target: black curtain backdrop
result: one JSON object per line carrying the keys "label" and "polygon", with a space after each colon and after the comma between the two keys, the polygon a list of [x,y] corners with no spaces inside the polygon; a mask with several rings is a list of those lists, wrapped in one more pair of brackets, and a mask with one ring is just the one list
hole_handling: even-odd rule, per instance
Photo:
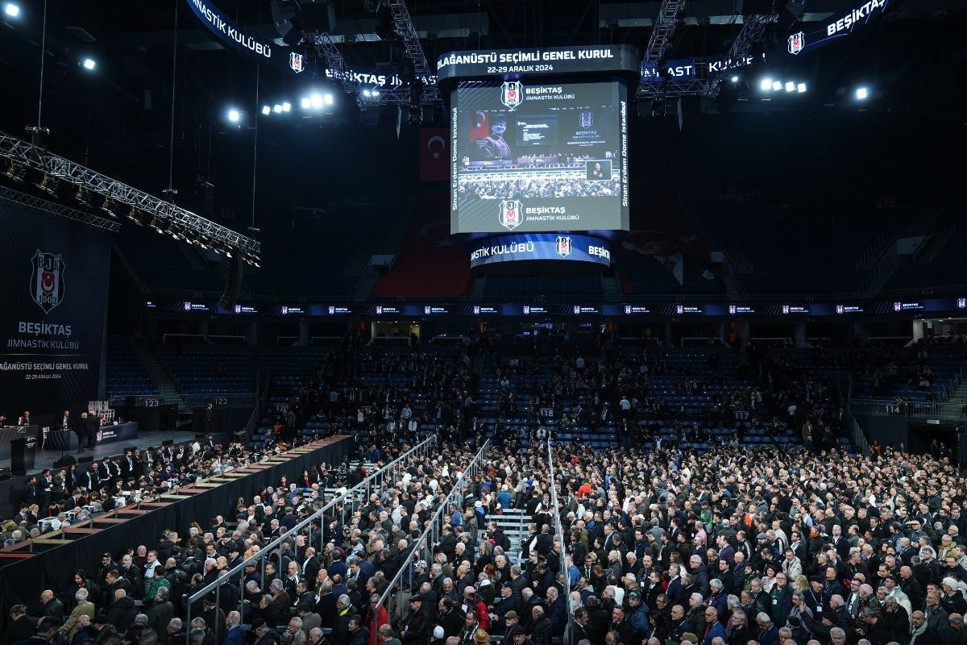
{"label": "black curtain backdrop", "polygon": [[0,577],[2,581],[2,613],[0,617],[0,633],[7,627],[10,607],[21,602],[27,606],[29,615],[38,615],[40,607],[39,596],[44,589],[51,589],[58,595],[70,588],[76,568],[84,568],[92,578],[103,552],[108,552],[116,555],[128,548],[143,544],[150,548],[154,547],[165,529],[177,530],[180,536],[187,536],[189,524],[195,520],[207,527],[214,515],[221,514],[231,519],[239,497],[249,498],[265,486],[277,487],[282,475],[294,482],[310,465],[323,463],[338,464],[350,454],[353,443],[348,437],[336,437],[332,443],[293,457],[287,461],[184,499],[110,527],[100,532],[19,560],[11,560],[0,557]]}
{"label": "black curtain backdrop", "polygon": [[67,408],[76,415],[86,410],[89,401],[97,399],[105,325],[110,259],[109,234],[104,231],[43,214],[0,199],[0,314],[0,340],[4,349],[0,361],[0,410],[12,425],[23,410],[30,409],[36,422],[47,426]]}

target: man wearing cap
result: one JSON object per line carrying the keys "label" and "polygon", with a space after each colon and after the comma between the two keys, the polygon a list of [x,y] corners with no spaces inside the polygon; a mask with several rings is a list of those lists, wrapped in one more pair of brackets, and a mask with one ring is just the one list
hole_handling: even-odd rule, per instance
{"label": "man wearing cap", "polygon": [[426,645],[429,632],[429,624],[428,617],[423,610],[423,597],[419,593],[410,598],[410,612],[400,634],[401,640],[403,645]]}
{"label": "man wearing cap", "polygon": [[643,639],[648,637],[651,631],[651,627],[649,619],[649,609],[642,601],[639,591],[632,591],[627,595],[629,607],[626,621],[630,624],[632,636],[632,643],[641,643]]}
{"label": "man wearing cap", "polygon": [[[813,616],[821,617],[823,613],[830,611],[829,602],[832,595],[823,588],[823,578],[819,576],[813,576],[810,580],[810,588],[803,592],[804,600],[807,606],[812,612]],[[851,594],[851,598],[855,597],[856,601],[857,612],[858,612],[859,598],[858,594]],[[857,591],[859,585],[857,580]]]}
{"label": "man wearing cap", "polygon": [[514,633],[513,637],[513,641],[512,645],[533,645],[531,640],[527,631],[519,627]]}
{"label": "man wearing cap", "polygon": [[273,628],[269,627],[264,619],[258,618],[253,621],[251,630],[255,637],[254,645],[268,645],[271,643],[281,643],[279,634]]}
{"label": "man wearing cap", "polygon": [[503,638],[501,642],[509,644],[513,642],[513,636],[520,629],[518,613],[514,610],[509,610],[504,616],[505,628]]}

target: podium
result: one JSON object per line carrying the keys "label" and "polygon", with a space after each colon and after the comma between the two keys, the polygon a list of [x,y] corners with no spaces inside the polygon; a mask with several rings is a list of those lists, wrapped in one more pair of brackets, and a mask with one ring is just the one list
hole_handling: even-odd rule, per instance
{"label": "podium", "polygon": [[11,471],[14,476],[26,476],[27,472],[34,469],[37,447],[37,436],[29,436],[16,437],[10,441],[11,453]]}

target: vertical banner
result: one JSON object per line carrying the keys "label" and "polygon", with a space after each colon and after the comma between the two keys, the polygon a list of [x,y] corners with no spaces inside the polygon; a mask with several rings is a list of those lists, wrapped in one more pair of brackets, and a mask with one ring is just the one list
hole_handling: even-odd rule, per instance
{"label": "vertical banner", "polygon": [[420,135],[420,181],[426,182],[449,181],[449,131],[444,128],[422,128]]}
{"label": "vertical banner", "polygon": [[12,423],[25,409],[42,422],[67,408],[78,412],[98,396],[98,381],[105,325],[110,255],[107,233],[0,202],[0,326],[0,412]]}

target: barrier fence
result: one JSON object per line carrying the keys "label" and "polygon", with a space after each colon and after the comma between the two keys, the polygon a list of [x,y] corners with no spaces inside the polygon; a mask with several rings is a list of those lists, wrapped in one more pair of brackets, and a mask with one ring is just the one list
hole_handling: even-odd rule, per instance
{"label": "barrier fence", "polygon": [[[231,584],[238,586],[240,591],[239,598],[245,598],[244,575],[245,568],[251,565],[260,566],[263,581],[265,577],[265,563],[287,540],[294,539],[307,527],[306,546],[316,546],[317,553],[322,553],[325,545],[325,522],[327,518],[334,518],[338,513],[341,525],[346,527],[346,516],[352,517],[357,505],[363,506],[374,491],[390,482],[396,483],[402,475],[402,471],[411,463],[428,460],[437,439],[434,434],[396,459],[370,474],[361,482],[337,494],[319,509],[283,533],[259,551],[231,569],[226,574],[190,595],[187,600],[185,625],[190,624],[194,607],[211,593],[215,593],[215,605],[220,606],[220,590],[225,586]],[[215,642],[221,642],[223,634],[214,633]],[[318,529],[313,530],[312,523],[318,523]],[[219,625],[213,625],[212,630],[217,631]]]}

